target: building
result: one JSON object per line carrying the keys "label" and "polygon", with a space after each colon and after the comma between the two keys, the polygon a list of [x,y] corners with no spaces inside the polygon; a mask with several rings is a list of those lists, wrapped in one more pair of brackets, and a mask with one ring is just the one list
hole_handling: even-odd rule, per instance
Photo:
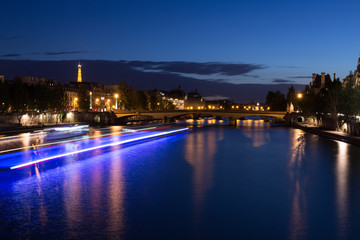
{"label": "building", "polygon": [[360,58],[358,58],[358,64],[356,69],[353,74],[351,71],[350,74],[345,78],[343,83],[344,85],[351,80],[353,80],[356,85],[360,85]]}
{"label": "building", "polygon": [[357,68],[354,73],[355,83],[358,85],[360,85],[360,58],[358,58],[358,63]]}
{"label": "building", "polygon": [[204,99],[197,90],[196,88],[195,91],[186,94],[184,104],[184,108],[185,110],[189,110],[198,109],[198,110],[207,108],[206,107],[206,104]]}
{"label": "building", "polygon": [[[321,75],[314,73],[312,75],[312,81],[310,84],[310,88],[315,90],[316,94],[317,93],[323,88],[325,88],[325,86],[332,82],[331,78],[329,74],[325,74],[325,72],[322,72]],[[334,75],[334,80],[335,78],[335,73]]]}
{"label": "building", "polygon": [[64,84],[65,91],[68,97],[68,108],[74,111],[78,110],[79,92],[84,90],[88,94],[89,104],[89,111],[101,112],[115,110],[118,106],[117,101],[118,97],[117,90],[117,85],[104,85],[99,83],[93,82],[86,82],[82,81],[82,77],[81,66],[79,62],[78,67],[78,76],[76,82],[70,82],[70,84]]}
{"label": "building", "polygon": [[82,76],[81,69],[81,65],[79,61],[78,68],[78,75],[77,82],[82,82]]}
{"label": "building", "polygon": [[170,101],[174,106],[176,110],[184,110],[185,108],[185,94],[183,90],[180,87],[173,89],[169,92],[166,100]]}
{"label": "building", "polygon": [[0,83],[4,83],[5,79],[4,80],[4,75],[0,75]]}
{"label": "building", "polygon": [[55,86],[57,85],[57,81],[52,79],[47,79],[43,77],[27,76],[19,76],[14,79],[14,81],[19,81],[22,83],[29,85],[40,85]]}

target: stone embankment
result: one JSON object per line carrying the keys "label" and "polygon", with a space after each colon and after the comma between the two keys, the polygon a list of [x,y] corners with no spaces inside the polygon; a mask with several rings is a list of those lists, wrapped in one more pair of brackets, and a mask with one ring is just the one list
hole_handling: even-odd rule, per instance
{"label": "stone embankment", "polygon": [[300,123],[292,126],[295,128],[301,129],[301,130],[324,137],[331,139],[340,141],[355,145],[360,146],[360,137],[356,136],[349,135],[349,134],[337,131],[323,129],[306,124],[300,124]]}

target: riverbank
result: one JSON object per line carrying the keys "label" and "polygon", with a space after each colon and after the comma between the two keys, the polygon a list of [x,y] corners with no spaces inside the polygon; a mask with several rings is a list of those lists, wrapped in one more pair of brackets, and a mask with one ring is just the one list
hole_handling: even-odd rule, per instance
{"label": "riverbank", "polygon": [[360,146],[360,137],[350,135],[346,133],[341,132],[332,130],[328,130],[319,128],[312,125],[307,124],[303,124],[299,123],[301,124],[295,125],[292,127],[297,128],[309,133],[315,134],[324,137],[331,139],[340,141],[355,145]]}

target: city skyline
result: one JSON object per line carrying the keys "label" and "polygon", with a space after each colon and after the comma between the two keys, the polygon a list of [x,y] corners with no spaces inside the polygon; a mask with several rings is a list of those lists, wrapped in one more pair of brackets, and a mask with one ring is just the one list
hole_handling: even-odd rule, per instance
{"label": "city skyline", "polygon": [[[311,80],[311,73],[336,73],[342,80],[355,65],[360,53],[356,42],[360,34],[355,31],[357,23],[356,10],[360,4],[354,1],[339,2],[307,1],[298,2],[278,1],[274,2],[260,1],[232,1],[220,2],[160,1],[152,2],[110,1],[104,4],[83,1],[58,3],[42,1],[32,2],[21,1],[2,3],[3,13],[0,17],[1,22],[6,22],[0,32],[0,42],[3,47],[0,51],[0,60],[44,60],[48,61],[77,60],[138,61],[142,62],[167,63],[172,67],[178,63],[186,63],[186,68],[195,67],[196,71],[188,73],[175,72],[180,75],[210,82],[223,82],[233,84],[308,84]],[[230,64],[247,67],[247,71],[240,71],[230,74],[218,71],[199,73],[203,66],[211,63],[226,65]],[[144,72],[165,70],[150,68],[137,68]]]}

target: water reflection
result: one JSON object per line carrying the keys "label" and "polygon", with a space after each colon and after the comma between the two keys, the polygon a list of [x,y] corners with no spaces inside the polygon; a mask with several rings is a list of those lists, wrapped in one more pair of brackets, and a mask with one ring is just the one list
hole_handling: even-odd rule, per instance
{"label": "water reflection", "polygon": [[[83,221],[89,221],[86,219],[92,219],[90,228],[92,232],[101,232],[105,229],[109,235],[109,239],[115,239],[124,229],[125,216],[124,201],[125,189],[123,171],[123,162],[119,153],[119,147],[115,147],[112,151],[104,154],[100,156],[96,156],[85,161],[97,162],[96,166],[85,170],[80,167],[84,165],[73,165],[68,167],[72,170],[67,173],[64,182],[64,196],[63,201],[65,208],[67,229],[73,239],[80,239],[82,236],[79,230],[84,228]],[[109,216],[105,223],[103,217],[99,217],[99,215]],[[108,161],[101,161],[105,158]]]}
{"label": "water reflection", "polygon": [[75,168],[74,171],[69,172],[64,180],[64,187],[63,202],[65,206],[66,223],[69,231],[68,232],[71,238],[78,239],[79,230],[83,220],[84,220],[81,209],[82,207],[82,203],[81,199],[82,193],[82,185],[81,181],[82,177],[82,173],[79,169]]}
{"label": "water reflection", "polygon": [[224,137],[223,129],[219,129],[216,131],[202,131],[195,134],[189,134],[186,139],[185,148],[185,157],[187,161],[193,168],[194,173],[193,176],[193,186],[194,192],[193,196],[194,206],[194,215],[195,213],[194,221],[198,224],[202,213],[203,207],[208,190],[212,188],[213,182],[213,178],[214,156],[217,151],[217,142],[222,140]]}
{"label": "water reflection", "polygon": [[123,171],[124,173],[123,164],[123,159],[113,152],[112,156],[112,160],[110,164],[111,166],[111,170],[109,174],[109,196],[108,200],[109,212],[109,220],[108,233],[110,234],[109,238],[114,239],[120,235],[118,234],[125,229],[125,211],[124,207],[125,189]]}
{"label": "water reflection", "polygon": [[302,239],[306,238],[308,225],[307,218],[307,205],[306,194],[304,191],[304,187],[306,184],[304,177],[301,174],[301,170],[305,153],[304,148],[305,150],[306,139],[303,134],[302,130],[296,129],[291,132],[292,136],[290,136],[291,144],[290,155],[290,159],[288,165],[288,170],[290,177],[291,184],[290,185],[294,190],[291,206],[290,220],[289,227],[289,239]]}
{"label": "water reflection", "polygon": [[243,127],[260,128],[256,131],[251,130],[253,129],[245,129],[244,128],[243,133],[247,138],[252,139],[253,143],[253,147],[260,147],[266,144],[271,141],[269,133],[262,128],[269,127],[269,124],[265,122],[262,120],[241,120],[237,122],[237,126]]}
{"label": "water reflection", "polygon": [[212,118],[209,118],[205,119],[191,119],[181,120],[177,120],[176,123],[181,124],[183,124],[193,126],[217,126],[226,125],[228,124],[228,120],[220,120]]}
{"label": "water reflection", "polygon": [[348,165],[348,150],[349,144],[343,142],[337,141],[338,149],[338,153],[336,157],[336,170],[335,168],[336,176],[336,201],[337,219],[339,232],[338,233],[338,239],[345,239],[346,237],[348,222],[348,170],[349,172]]}

